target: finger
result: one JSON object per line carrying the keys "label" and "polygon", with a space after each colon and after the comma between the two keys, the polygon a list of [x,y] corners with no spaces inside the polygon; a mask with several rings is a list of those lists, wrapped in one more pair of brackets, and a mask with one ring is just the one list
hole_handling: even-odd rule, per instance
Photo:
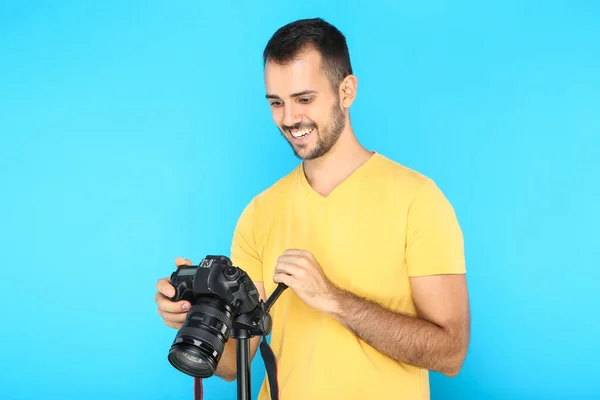
{"label": "finger", "polygon": [[286,255],[299,256],[305,256],[311,253],[308,252],[308,251],[300,249],[293,248],[287,249],[282,253]]}
{"label": "finger", "polygon": [[163,319],[164,324],[170,327],[178,330],[182,327],[183,323],[181,322],[177,322],[166,319]]}
{"label": "finger", "polygon": [[184,300],[176,302],[173,302],[163,295],[159,293],[156,294],[155,299],[159,310],[172,313],[185,313],[189,310],[191,306],[189,302]]}
{"label": "finger", "polygon": [[157,281],[156,285],[156,289],[162,294],[168,297],[171,297],[175,295],[175,290],[173,286],[168,282],[170,282],[170,278],[162,278]]}
{"label": "finger", "polygon": [[286,275],[296,276],[300,274],[302,272],[303,268],[298,265],[294,263],[282,261],[279,261],[276,266],[274,272],[277,273],[288,274]]}
{"label": "finger", "polygon": [[295,288],[295,283],[298,281],[292,276],[288,275],[284,273],[276,273],[273,277],[273,281],[276,283],[282,283],[289,287],[293,289]]}
{"label": "finger", "polygon": [[166,323],[175,323],[182,324],[185,320],[187,317],[187,313],[172,313],[165,311],[159,309],[158,312],[165,322]]}
{"label": "finger", "polygon": [[185,258],[179,257],[177,257],[175,261],[175,265],[178,267],[189,265],[193,265],[193,263],[189,260]]}
{"label": "finger", "polygon": [[278,258],[278,262],[281,262],[294,265],[303,270],[311,269],[312,268],[312,264],[310,260],[306,258],[301,256],[289,255],[283,255]]}
{"label": "finger", "polygon": [[280,261],[289,263],[294,264],[299,264],[297,263],[301,262],[302,258],[296,255],[284,254],[280,255],[277,260],[278,262]]}
{"label": "finger", "polygon": [[183,323],[178,323],[165,321],[165,324],[170,327],[175,329],[178,330],[181,328],[182,324]]}

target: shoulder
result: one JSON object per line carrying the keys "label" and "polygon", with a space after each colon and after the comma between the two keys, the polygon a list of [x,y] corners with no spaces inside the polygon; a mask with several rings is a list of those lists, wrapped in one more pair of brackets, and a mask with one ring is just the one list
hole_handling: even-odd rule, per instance
{"label": "shoulder", "polygon": [[372,189],[381,198],[392,199],[388,202],[399,212],[409,217],[412,221],[443,215],[454,218],[455,214],[454,209],[448,198],[433,178],[378,153],[376,162],[370,170],[369,179],[373,184]]}
{"label": "shoulder", "polygon": [[298,166],[271,185],[254,196],[250,202],[256,210],[268,209],[275,205],[281,197],[287,194],[292,188],[297,178],[297,174],[299,170],[300,166]]}
{"label": "shoulder", "polygon": [[379,153],[376,152],[372,170],[369,177],[378,180],[382,187],[386,187],[402,193],[402,197],[415,198],[422,192],[437,187],[432,178],[397,161],[391,159]]}
{"label": "shoulder", "polygon": [[[281,198],[291,191],[297,177],[300,166],[297,166],[292,170],[265,189],[264,189],[250,199],[243,211],[243,216],[252,217],[251,220],[265,221],[269,219],[269,215],[273,214],[275,209]],[[244,218],[247,220],[251,218]]]}

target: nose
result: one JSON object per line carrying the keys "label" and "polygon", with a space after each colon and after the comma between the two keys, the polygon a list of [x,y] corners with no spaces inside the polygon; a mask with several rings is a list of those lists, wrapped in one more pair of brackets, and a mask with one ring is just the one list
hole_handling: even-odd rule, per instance
{"label": "nose", "polygon": [[296,110],[293,104],[287,103],[284,108],[284,114],[282,124],[288,126],[292,126],[295,124],[299,123],[301,120],[301,116],[297,115]]}

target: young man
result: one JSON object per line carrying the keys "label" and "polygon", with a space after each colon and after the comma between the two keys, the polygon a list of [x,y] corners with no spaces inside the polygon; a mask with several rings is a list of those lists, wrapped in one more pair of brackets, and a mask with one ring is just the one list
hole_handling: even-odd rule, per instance
{"label": "young man", "polygon": [[[284,400],[333,399],[429,399],[428,369],[453,377],[460,371],[469,343],[470,321],[462,234],[452,207],[432,180],[362,146],[354,135],[348,112],[357,94],[357,78],[353,75],[345,38],[336,28],[320,19],[297,21],[280,28],[269,41],[264,51],[266,96],[275,122],[301,163],[292,171],[252,200],[243,211],[235,230],[231,251],[232,262],[248,273],[265,300],[281,282],[289,287],[275,303],[271,311],[273,326],[270,344],[277,358],[280,398]],[[186,315],[180,304],[171,303],[163,297],[172,288],[164,277],[157,283],[159,311],[168,326],[179,328]],[[216,374],[229,381],[235,379],[235,342],[229,340]],[[269,386],[265,377],[259,399],[269,399]],[[251,356],[255,354],[260,337],[251,341]],[[190,264],[190,260],[176,259],[176,265]]]}

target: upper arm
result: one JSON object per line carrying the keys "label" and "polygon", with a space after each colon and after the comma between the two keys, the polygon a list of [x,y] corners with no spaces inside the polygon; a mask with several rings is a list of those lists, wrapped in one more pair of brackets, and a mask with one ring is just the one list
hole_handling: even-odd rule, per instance
{"label": "upper arm", "polygon": [[411,203],[408,213],[405,256],[414,304],[419,317],[443,328],[466,348],[469,335],[470,319],[463,237],[461,229],[453,207],[433,181],[426,180]]}
{"label": "upper arm", "polygon": [[410,277],[427,276],[447,274],[461,274],[466,272],[463,236],[462,231],[452,205],[434,182],[428,179],[422,185],[411,203],[407,213],[405,252],[405,257],[407,272]]}
{"label": "upper arm", "polygon": [[468,341],[470,321],[469,302],[466,278],[465,274],[446,274],[442,275],[423,276],[410,278],[411,290],[418,317],[428,321],[444,329],[466,345]]}
{"label": "upper arm", "polygon": [[415,306],[418,318],[429,322],[439,327],[445,333],[438,336],[444,344],[442,348],[438,353],[446,362],[443,373],[450,377],[455,376],[459,372],[468,350],[470,335],[470,317],[466,278],[464,274],[450,274],[448,275],[435,275],[410,278],[410,282]]}
{"label": "upper arm", "polygon": [[[232,263],[247,273],[247,274],[257,288],[260,300],[266,301],[266,297],[263,279],[263,268],[262,261],[258,247],[258,242],[255,233],[255,201],[251,201],[244,209],[237,221],[233,235],[230,252]],[[250,338],[250,359],[253,358],[261,340],[260,336]],[[235,353],[233,343],[231,353]]]}
{"label": "upper arm", "polygon": [[259,241],[256,236],[255,231],[255,203],[253,200],[245,207],[237,221],[233,235],[230,251],[232,263],[244,271],[254,283],[263,281],[263,267],[259,247]]}

